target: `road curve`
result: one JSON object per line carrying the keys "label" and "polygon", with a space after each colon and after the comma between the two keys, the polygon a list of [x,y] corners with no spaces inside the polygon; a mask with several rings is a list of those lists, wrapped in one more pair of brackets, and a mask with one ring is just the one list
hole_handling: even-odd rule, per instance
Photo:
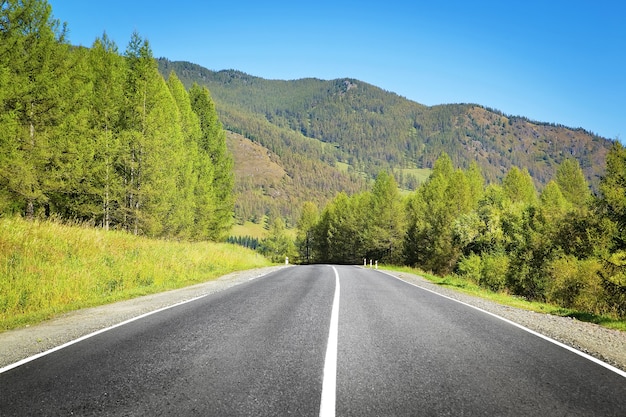
{"label": "road curve", "polygon": [[[330,266],[317,265],[286,269],[138,320],[97,335],[0,374],[0,416],[43,415],[200,415],[204,416],[319,415],[331,316],[337,276]],[[623,416],[626,409],[626,378],[580,356],[492,316],[375,271],[356,267],[336,266],[342,293],[338,300],[338,329],[336,343],[336,393],[334,412],[324,415],[353,416],[408,415],[414,416],[513,415]]]}

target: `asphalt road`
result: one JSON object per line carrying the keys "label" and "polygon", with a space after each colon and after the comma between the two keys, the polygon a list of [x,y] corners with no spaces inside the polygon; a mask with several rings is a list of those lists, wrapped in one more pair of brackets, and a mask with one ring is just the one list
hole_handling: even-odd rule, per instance
{"label": "asphalt road", "polygon": [[[0,416],[112,415],[307,416],[320,415],[321,390],[332,392],[330,415],[345,416],[622,416],[626,415],[626,378],[608,369],[497,318],[403,282],[379,272],[356,267],[319,265],[289,268],[161,312],[99,334],[0,374]],[[338,319],[335,341],[332,337],[331,313],[336,295]],[[334,354],[335,369],[324,366]]]}

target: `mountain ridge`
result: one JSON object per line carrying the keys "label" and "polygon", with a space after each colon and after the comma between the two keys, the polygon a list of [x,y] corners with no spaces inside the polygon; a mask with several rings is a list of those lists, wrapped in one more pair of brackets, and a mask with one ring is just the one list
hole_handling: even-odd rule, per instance
{"label": "mountain ridge", "polygon": [[[539,189],[554,176],[557,165],[567,158],[577,159],[594,191],[604,171],[605,158],[612,141],[580,128],[572,128],[552,123],[532,121],[522,116],[512,116],[478,104],[446,104],[427,106],[353,78],[326,80],[307,78],[292,80],[268,80],[235,70],[214,71],[186,61],[170,61],[162,57],[158,62],[161,73],[166,77],[173,70],[187,88],[196,83],[206,86],[211,93],[225,128],[260,144],[277,157],[280,165],[290,165],[285,160],[297,158],[298,163],[316,161],[319,170],[323,164],[326,175],[343,177],[334,192],[361,190],[366,184],[359,182],[359,178],[371,179],[381,170],[392,172],[402,187],[412,189],[418,181],[401,173],[416,169],[430,169],[441,153],[446,152],[457,167],[466,168],[473,162],[478,163],[487,182],[498,182],[512,166],[528,169]],[[291,210],[282,209],[284,215],[292,218],[294,201],[290,201]],[[314,198],[318,204],[324,204],[326,198]]]}

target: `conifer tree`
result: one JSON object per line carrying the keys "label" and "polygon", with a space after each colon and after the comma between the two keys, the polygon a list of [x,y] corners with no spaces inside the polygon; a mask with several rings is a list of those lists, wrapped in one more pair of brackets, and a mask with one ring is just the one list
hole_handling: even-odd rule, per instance
{"label": "conifer tree", "polygon": [[570,157],[562,162],[557,169],[555,179],[564,198],[575,207],[579,209],[583,209],[588,205],[591,194],[589,186],[584,176],[584,174],[577,160]]}
{"label": "conifer tree", "polygon": [[302,208],[301,215],[297,223],[298,235],[297,233],[296,244],[300,262],[303,263],[308,264],[313,261],[314,234],[314,228],[318,220],[319,214],[317,206],[311,202],[305,202]]}
{"label": "conifer tree", "polygon": [[503,181],[503,188],[507,196],[513,203],[534,204],[537,200],[536,190],[532,178],[527,169],[521,170],[517,167],[513,166],[508,172]]}
{"label": "conifer tree", "polygon": [[402,203],[397,184],[393,176],[382,170],[377,177],[372,192],[371,205],[366,226],[367,235],[367,258],[378,260],[382,262],[399,263],[402,256],[402,242],[405,224]]}
{"label": "conifer tree", "polygon": [[198,144],[201,134],[200,124],[197,115],[193,112],[189,95],[175,73],[171,73],[168,78],[168,86],[177,106],[180,120],[177,122],[181,125],[183,138],[182,156],[178,173],[176,178],[179,195],[173,208],[172,216],[177,219],[178,229],[173,231],[176,236],[189,238],[196,233],[196,200],[194,195],[197,185],[198,178],[197,171],[199,167]]}
{"label": "conifer tree", "polygon": [[63,80],[67,75],[66,60],[69,47],[65,41],[65,27],[52,17],[51,8],[44,0],[6,0],[0,8],[0,20],[2,27],[0,34],[0,76],[2,85],[2,129],[0,147],[0,183],[5,193],[13,202],[12,209],[24,214],[29,218],[33,218],[37,209],[43,209],[48,200],[46,168],[54,148],[51,143],[52,130],[59,124],[62,117],[61,106]]}
{"label": "conifer tree", "polygon": [[459,256],[461,248],[456,245],[453,238],[453,224],[458,217],[471,211],[472,207],[471,193],[467,178],[463,172],[454,170],[451,160],[447,154],[443,153],[436,162],[428,181],[420,187],[408,201],[408,219],[409,225],[405,245],[405,258],[408,264],[416,265],[436,273],[447,273],[452,271]]}
{"label": "conifer tree", "polygon": [[207,88],[195,85],[189,90],[192,108],[199,118],[202,134],[199,142],[198,153],[202,169],[199,173],[198,184],[196,192],[198,211],[198,223],[206,228],[206,237],[215,240],[220,239],[231,226],[233,221],[234,202],[232,193],[234,182],[232,169],[233,165],[232,157],[226,148],[226,136],[218,117],[215,105]]}
{"label": "conifer tree", "polygon": [[179,228],[179,219],[172,216],[173,206],[179,191],[176,185],[177,171],[181,163],[182,135],[177,107],[164,80],[159,73],[148,42],[134,32],[125,54],[128,69],[125,90],[126,103],[124,107],[122,122],[122,132],[126,156],[123,169],[126,199],[125,203],[126,211],[125,227],[134,233],[155,236],[163,234],[169,235]]}
{"label": "conifer tree", "polygon": [[89,121],[95,144],[94,158],[95,164],[93,174],[98,185],[99,197],[96,202],[101,208],[101,216],[98,216],[99,222],[106,231],[110,226],[121,223],[123,219],[121,209],[124,205],[124,196],[122,186],[122,177],[117,169],[121,156],[120,129],[120,119],[124,100],[125,63],[123,58],[119,54],[117,46],[104,32],[102,37],[95,40],[89,54],[89,61],[91,73],[92,95],[89,110]]}

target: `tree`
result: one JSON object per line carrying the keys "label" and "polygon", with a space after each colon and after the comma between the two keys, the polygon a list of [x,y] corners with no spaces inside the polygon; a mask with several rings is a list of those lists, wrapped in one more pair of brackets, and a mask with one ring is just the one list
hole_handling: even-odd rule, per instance
{"label": "tree", "polygon": [[508,172],[503,181],[503,188],[507,196],[513,203],[534,204],[537,199],[536,190],[532,178],[527,169],[521,170],[514,166]]}
{"label": "tree", "polygon": [[293,257],[295,250],[293,242],[287,234],[284,222],[281,218],[277,218],[271,223],[268,236],[260,242],[260,253],[269,258],[273,262],[280,262],[284,261],[286,257]]}
{"label": "tree", "polygon": [[314,260],[313,256],[314,238],[314,228],[318,221],[319,217],[319,211],[316,205],[311,202],[305,202],[302,208],[301,215],[297,223],[298,235],[297,233],[296,244],[298,252],[298,256],[301,263],[309,264]]}
{"label": "tree", "polygon": [[608,232],[612,238],[612,248],[606,248],[602,255],[603,267],[599,274],[602,279],[602,284],[605,290],[607,302],[613,313],[620,317],[626,316],[626,150],[620,142],[616,141],[607,156],[606,174],[602,179],[600,185],[601,195],[599,199],[599,207],[606,219]]}
{"label": "tree", "polygon": [[181,127],[183,139],[182,154],[179,160],[179,168],[176,179],[178,194],[175,204],[171,212],[172,223],[176,225],[175,229],[170,234],[188,239],[193,235],[198,238],[201,234],[196,231],[196,221],[198,217],[196,203],[195,192],[199,178],[198,172],[201,164],[198,148],[198,143],[202,133],[198,117],[191,107],[191,100],[184,86],[175,73],[170,73],[167,84],[178,109],[179,123]]}
{"label": "tree", "polygon": [[[233,164],[232,157],[226,147],[226,140],[225,133],[218,118],[214,103],[207,88],[194,84],[189,92],[192,108],[199,118],[202,133],[199,143],[199,156],[201,161],[196,195],[198,200],[197,204],[208,208],[212,202],[212,210],[205,213],[197,221],[202,224],[206,224],[208,237],[215,240],[219,239],[232,225],[234,204],[233,197],[233,189],[234,181],[232,168]],[[209,170],[209,163],[213,169]]]}
{"label": "tree", "polygon": [[119,54],[117,45],[104,33],[102,37],[95,40],[89,53],[89,64],[92,89],[91,104],[88,118],[95,145],[94,160],[96,164],[93,174],[98,187],[100,196],[96,201],[101,207],[100,223],[107,231],[112,224],[120,224],[123,220],[120,211],[124,203],[122,177],[117,170],[121,156],[120,129],[120,120],[124,99],[124,93],[123,89],[126,69],[124,59]]}
{"label": "tree", "polygon": [[587,207],[591,194],[590,189],[583,172],[577,160],[570,158],[563,161],[558,167],[556,172],[555,181],[558,185],[564,198],[574,207],[581,209]]}
{"label": "tree", "polygon": [[626,149],[620,142],[616,141],[607,155],[606,166],[606,172],[600,183],[600,189],[601,195],[599,201],[600,205],[608,219],[616,225],[616,232],[613,237],[616,250],[626,250]]}
{"label": "tree", "polygon": [[461,171],[455,171],[449,157],[444,152],[436,162],[429,178],[408,201],[408,219],[409,225],[405,245],[405,257],[409,264],[416,265],[439,274],[450,273],[454,268],[457,260],[461,254],[461,247],[454,240],[453,231],[455,222],[461,215],[469,213],[472,209],[472,197],[469,183],[465,174]]}
{"label": "tree", "polygon": [[2,136],[0,144],[0,185],[5,195],[12,201],[11,208],[24,214],[29,218],[33,218],[37,209],[44,209],[48,201],[48,189],[46,168],[55,150],[51,143],[53,132],[64,116],[61,104],[63,89],[69,72],[66,66],[69,47],[65,40],[65,27],[52,17],[51,8],[44,0],[6,0],[0,8],[0,71],[2,86]]}
{"label": "tree", "polygon": [[125,203],[126,215],[124,226],[136,234],[145,234],[151,236],[169,234],[178,227],[177,219],[171,216],[172,207],[178,196],[176,180],[181,161],[182,151],[182,135],[177,106],[164,80],[158,72],[148,41],[133,33],[125,54],[128,69],[125,90],[126,103],[122,115],[122,131],[125,157],[122,168],[124,178],[126,199]]}
{"label": "tree", "polygon": [[373,187],[370,208],[365,227],[367,234],[366,240],[367,250],[366,257],[384,262],[400,263],[402,256],[402,247],[405,224],[402,202],[397,185],[393,176],[382,170],[378,175]]}

